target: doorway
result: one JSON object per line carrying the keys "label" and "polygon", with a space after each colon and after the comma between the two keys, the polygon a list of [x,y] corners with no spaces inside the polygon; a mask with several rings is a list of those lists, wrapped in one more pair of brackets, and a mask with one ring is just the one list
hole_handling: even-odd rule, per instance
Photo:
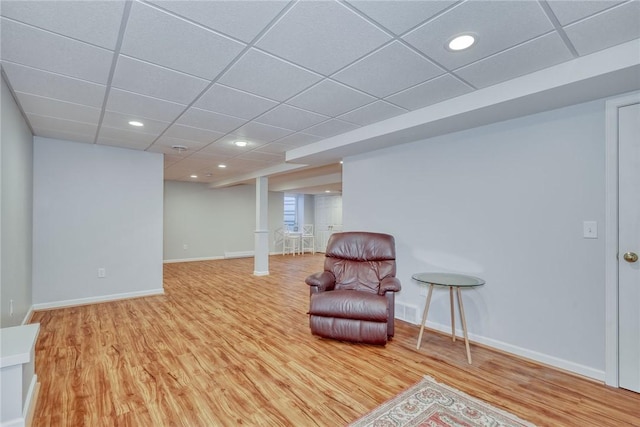
{"label": "doorway", "polygon": [[606,353],[605,380],[608,385],[640,392],[640,314],[637,308],[640,304],[640,263],[637,259],[637,255],[640,251],[640,200],[637,196],[637,184],[640,180],[640,94],[637,93],[608,101],[606,105],[607,146],[606,151],[607,202],[606,239]]}

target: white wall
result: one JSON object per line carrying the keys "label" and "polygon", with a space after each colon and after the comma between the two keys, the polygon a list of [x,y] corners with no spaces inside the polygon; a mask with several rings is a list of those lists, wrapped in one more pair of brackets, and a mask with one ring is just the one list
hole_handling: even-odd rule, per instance
{"label": "white wall", "polygon": [[[163,159],[162,154],[34,137],[33,300],[35,308],[95,301],[162,292]],[[106,268],[106,277],[98,278],[98,268]]]}
{"label": "white wall", "polygon": [[[253,252],[255,243],[254,234],[256,227],[256,185],[243,185],[217,189],[208,188],[208,184],[172,181],[165,181],[164,221],[164,261],[208,259],[222,258],[227,254],[234,256],[238,253]],[[273,251],[273,231],[283,223],[283,194],[270,192],[268,218],[270,233],[270,250]]]}
{"label": "white wall", "polygon": [[[605,355],[604,259],[605,159],[604,101],[595,101],[434,138],[345,159],[343,171],[343,207],[345,230],[362,229],[394,234],[397,246],[398,273],[403,289],[396,301],[417,306],[421,315],[424,304],[421,287],[411,280],[412,273],[424,271],[446,271],[466,273],[485,278],[487,286],[462,292],[471,339],[599,379],[604,379]],[[434,294],[429,315],[430,324],[445,331],[450,328],[448,294],[444,288]],[[600,226],[599,239],[583,239],[584,220],[596,220]]]}
{"label": "white wall", "polygon": [[[32,248],[33,150],[33,140],[31,132],[21,114],[4,80],[0,78],[1,82],[0,95],[1,99],[0,118],[1,127],[0,144],[1,170],[0,176],[1,186],[0,263],[0,327],[20,325],[31,308],[32,292],[32,277],[31,272]],[[10,303],[13,299],[13,316],[10,316]]]}

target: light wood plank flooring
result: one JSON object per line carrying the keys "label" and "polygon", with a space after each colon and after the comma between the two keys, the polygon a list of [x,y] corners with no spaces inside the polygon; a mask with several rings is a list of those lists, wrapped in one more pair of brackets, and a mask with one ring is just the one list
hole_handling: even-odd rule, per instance
{"label": "light wood plank flooring", "polygon": [[640,426],[640,396],[478,346],[472,345],[473,365],[467,365],[463,340],[453,343],[449,337],[427,330],[420,351],[414,349],[419,327],[396,320],[396,337],[385,347],[350,344],[317,338],[310,334],[307,321],[308,289],[303,280],[308,274],[321,270],[323,255],[271,256],[269,276],[253,277],[253,258],[164,265],[165,295],[54,310],[35,312],[31,321],[42,323],[36,350],[36,369],[41,385],[33,426],[345,426],[427,375],[541,426]]}

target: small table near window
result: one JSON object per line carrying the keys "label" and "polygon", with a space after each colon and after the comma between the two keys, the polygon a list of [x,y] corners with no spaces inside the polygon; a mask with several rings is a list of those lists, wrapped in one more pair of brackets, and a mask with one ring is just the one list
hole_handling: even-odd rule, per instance
{"label": "small table near window", "polygon": [[453,295],[454,287],[456,290],[459,309],[462,321],[468,363],[472,364],[465,317],[461,293],[461,288],[469,288],[484,285],[485,281],[477,277],[460,274],[446,273],[416,273],[411,278],[422,284],[428,284],[429,288],[417,343],[417,349],[420,348],[429,307],[434,286],[449,286],[452,333],[452,339],[454,342],[456,338],[455,329],[455,321]]}

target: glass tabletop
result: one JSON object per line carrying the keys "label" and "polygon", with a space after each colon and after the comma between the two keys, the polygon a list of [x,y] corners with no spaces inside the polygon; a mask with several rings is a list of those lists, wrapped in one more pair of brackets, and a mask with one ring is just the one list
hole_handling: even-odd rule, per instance
{"label": "glass tabletop", "polygon": [[480,278],[463,274],[447,273],[416,273],[411,277],[416,281],[429,284],[445,286],[468,287],[480,286],[485,284],[484,280]]}

